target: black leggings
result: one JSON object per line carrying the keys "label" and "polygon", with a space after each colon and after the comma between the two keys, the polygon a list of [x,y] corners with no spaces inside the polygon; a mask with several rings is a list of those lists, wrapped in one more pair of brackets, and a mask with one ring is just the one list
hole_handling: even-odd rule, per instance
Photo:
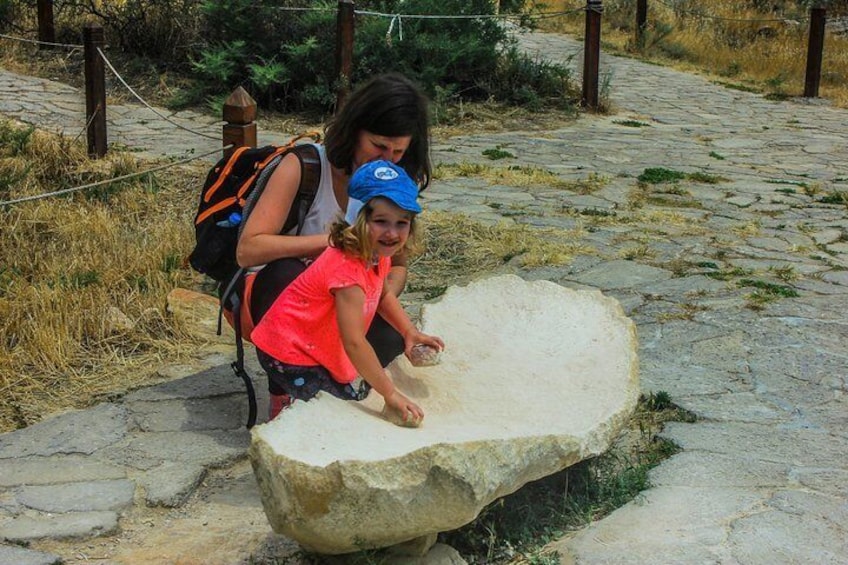
{"label": "black leggings", "polygon": [[[299,259],[289,258],[276,260],[268,264],[257,274],[253,284],[251,300],[251,315],[255,325],[262,318],[283,290],[307,268]],[[376,315],[366,335],[367,339],[374,349],[382,366],[386,366],[404,351],[404,344],[402,336],[388,323],[380,316]]]}

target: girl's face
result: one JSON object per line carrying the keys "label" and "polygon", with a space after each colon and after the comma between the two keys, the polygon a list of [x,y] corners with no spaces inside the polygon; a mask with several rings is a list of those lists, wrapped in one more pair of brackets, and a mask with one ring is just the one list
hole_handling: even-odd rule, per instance
{"label": "girl's face", "polygon": [[412,136],[387,137],[375,134],[365,130],[359,132],[354,154],[353,170],[368,162],[380,159],[397,163],[399,162],[411,144]]}
{"label": "girl's face", "polygon": [[379,197],[373,199],[369,204],[371,211],[367,221],[368,233],[371,246],[375,253],[382,257],[390,257],[402,249],[407,242],[410,232],[413,215],[412,213],[402,209],[389,200]]}

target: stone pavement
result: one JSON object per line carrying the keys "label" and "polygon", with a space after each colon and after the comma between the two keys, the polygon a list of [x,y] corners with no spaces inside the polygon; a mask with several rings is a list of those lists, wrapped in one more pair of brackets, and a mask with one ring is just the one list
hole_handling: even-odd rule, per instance
{"label": "stone pavement", "polygon": [[[424,198],[425,208],[463,213],[484,222],[507,221],[565,233],[580,250],[567,266],[512,270],[527,278],[544,278],[569,286],[598,288],[619,300],[637,325],[643,391],[668,391],[675,403],[699,416],[697,423],[669,423],[662,435],[683,449],[651,472],[652,487],[611,515],[552,545],[567,563],[848,563],[848,207],[838,197],[848,195],[848,113],[816,100],[768,101],[754,94],[721,88],[703,78],[623,58],[604,56],[601,71],[610,76],[611,116],[583,115],[574,123],[553,131],[480,134],[437,140],[433,155],[437,163],[471,162],[495,167],[536,166],[571,181],[595,180],[594,189],[574,190],[536,185],[491,184],[481,177],[459,177],[435,181]],[[62,415],[25,429],[0,436],[0,536],[15,544],[33,539],[31,546],[0,545],[0,563],[51,563],[57,558],[41,538],[89,536],[122,528],[141,504],[181,506],[213,468],[226,468],[242,457],[249,438],[240,428],[245,404],[240,383],[230,376],[225,356],[206,359],[208,370],[140,391],[84,411]],[[0,113],[76,134],[82,128],[77,91],[54,83],[0,71]],[[163,126],[151,133],[152,119],[140,109],[113,109],[126,118],[125,129],[110,125],[120,143],[154,154],[182,155],[214,148],[214,140]],[[563,37],[531,33],[521,35],[522,46],[554,60],[580,62],[580,44]],[[636,178],[650,166],[709,175],[674,183],[638,186]],[[216,133],[219,124],[183,113],[188,127]],[[491,162],[481,152],[496,147],[515,156]],[[256,513],[257,498],[242,502]],[[113,554],[105,562],[130,563]]]}

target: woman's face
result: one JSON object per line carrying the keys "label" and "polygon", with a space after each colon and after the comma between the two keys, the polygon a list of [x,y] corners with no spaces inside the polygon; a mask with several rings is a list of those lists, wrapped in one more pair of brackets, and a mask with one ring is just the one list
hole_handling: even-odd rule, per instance
{"label": "woman's face", "polygon": [[390,257],[402,249],[409,238],[413,214],[399,207],[385,198],[378,197],[368,202],[371,210],[367,223],[371,248],[379,255],[383,257]]}
{"label": "woman's face", "polygon": [[406,136],[392,137],[377,135],[365,130],[359,132],[356,146],[354,152],[354,157],[353,170],[366,163],[379,159],[398,163],[401,159],[410,145],[412,140],[412,136]]}

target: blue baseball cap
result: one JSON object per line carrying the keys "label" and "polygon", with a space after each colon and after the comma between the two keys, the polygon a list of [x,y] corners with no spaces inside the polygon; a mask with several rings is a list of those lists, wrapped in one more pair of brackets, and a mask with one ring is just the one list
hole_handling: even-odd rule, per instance
{"label": "blue baseball cap", "polygon": [[389,161],[378,160],[361,165],[353,174],[348,185],[348,193],[349,199],[345,219],[349,225],[353,225],[359,212],[368,201],[376,197],[382,197],[391,201],[403,210],[419,214],[422,210],[417,201],[419,190],[418,186],[409,176],[404,169]]}

